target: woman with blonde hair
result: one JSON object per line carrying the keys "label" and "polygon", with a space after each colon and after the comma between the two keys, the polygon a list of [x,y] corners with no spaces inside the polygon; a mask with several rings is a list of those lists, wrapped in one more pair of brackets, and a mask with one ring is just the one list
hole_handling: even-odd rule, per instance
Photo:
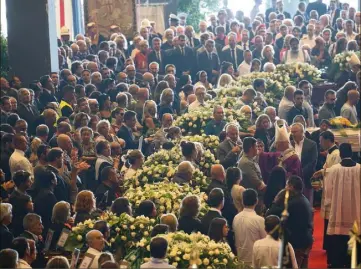
{"label": "woman with blonde hair", "polygon": [[125,164],[122,169],[122,171],[124,174],[124,178],[125,180],[129,179],[135,175],[137,171],[137,170],[141,168],[144,162],[144,156],[140,150],[132,150],[128,152],[126,156],[125,154],[122,158]]}
{"label": "woman with blonde hair", "polygon": [[278,60],[273,56],[275,56],[275,52],[273,46],[271,45],[265,45],[263,48],[261,53],[262,59],[261,63],[263,68],[266,63],[272,63],[276,65],[279,64]]}
{"label": "woman with blonde hair", "polygon": [[217,87],[218,88],[226,86],[230,84],[234,81],[232,76],[226,73],[225,73],[221,75],[218,80]]}
{"label": "woman with blonde hair", "polygon": [[202,225],[200,220],[198,217],[200,209],[200,202],[199,198],[195,195],[189,195],[191,196],[186,196],[182,201],[180,212],[179,225],[178,230],[186,232],[184,233],[190,234],[193,232],[198,232],[202,231]]}
{"label": "woman with blonde hair", "polygon": [[75,213],[74,225],[76,225],[79,223],[93,218],[91,214],[96,208],[96,204],[95,197],[92,191],[84,190],[80,192],[79,192],[77,196],[76,197],[75,206],[74,204],[76,215]]}
{"label": "woman with blonde hair", "polygon": [[71,229],[74,221],[74,219],[70,217],[71,212],[70,211],[70,205],[69,203],[64,201],[60,201],[55,204],[52,211],[52,215],[50,229],[54,232],[50,246],[50,250],[54,250],[56,249],[56,245],[63,230],[64,229]]}
{"label": "woman with blonde hair", "polygon": [[152,100],[146,100],[143,106],[143,110],[142,123],[143,127],[142,132],[144,136],[148,137],[152,134],[156,134],[154,133],[159,129],[160,125],[160,123],[158,119],[157,118],[157,107],[156,103]]}

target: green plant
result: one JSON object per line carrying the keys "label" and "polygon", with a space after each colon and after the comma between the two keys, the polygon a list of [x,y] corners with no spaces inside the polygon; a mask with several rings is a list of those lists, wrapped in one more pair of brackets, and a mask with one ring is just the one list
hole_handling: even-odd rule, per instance
{"label": "green plant", "polygon": [[[0,60],[1,62],[0,69],[1,77],[6,77],[8,73],[9,69],[8,54],[8,50],[7,45],[8,47],[7,40],[3,35],[1,31],[0,40],[1,44],[0,45],[1,46],[0,50],[1,56]],[[1,25],[0,28],[1,30]]]}
{"label": "green plant", "polygon": [[196,32],[197,31],[199,30],[198,23],[199,25],[199,21],[204,20],[207,13],[217,11],[219,8],[220,1],[218,0],[180,0],[182,1],[178,1],[178,12],[185,12],[187,15],[187,25],[192,25]]}

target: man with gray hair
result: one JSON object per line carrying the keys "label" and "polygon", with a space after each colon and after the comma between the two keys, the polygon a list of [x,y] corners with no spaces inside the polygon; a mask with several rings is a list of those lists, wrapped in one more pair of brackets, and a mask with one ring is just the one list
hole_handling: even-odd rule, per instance
{"label": "man with gray hair", "polygon": [[193,171],[194,173],[195,168],[191,162],[187,161],[183,161],[178,165],[177,170],[172,180],[175,183],[180,184],[178,185],[190,184],[192,179]]}
{"label": "man with gray hair", "polygon": [[205,43],[205,50],[201,52],[198,53],[197,57],[197,61],[199,66],[199,70],[203,70],[207,72],[208,80],[211,82],[215,83],[217,79],[219,74],[220,64],[219,56],[214,52],[215,46],[215,41],[211,39],[208,39]]}
{"label": "man with gray hair", "polygon": [[214,135],[219,136],[219,135],[223,130],[227,122],[224,119],[224,109],[223,107],[219,105],[215,105],[213,109],[213,119],[207,123],[204,130],[206,135]]}
{"label": "man with gray hair", "polygon": [[311,183],[311,179],[316,170],[317,158],[318,157],[317,146],[315,142],[305,137],[305,133],[304,126],[300,123],[295,123],[291,126],[291,130],[292,138],[291,143],[294,148],[296,153],[301,161],[302,172],[304,185],[304,194],[310,202],[311,206],[313,205],[313,189]]}
{"label": "man with gray hair", "polygon": [[37,137],[43,142],[41,143],[47,144],[48,137],[49,133],[49,129],[47,125],[43,124],[42,124],[36,127],[36,137]]}
{"label": "man with gray hair", "polygon": [[192,111],[201,109],[202,107],[206,107],[205,99],[206,91],[205,87],[200,85],[195,90],[195,94],[197,98],[197,100],[188,106],[188,111],[190,112]]}
{"label": "man with gray hair", "polygon": [[162,145],[168,141],[168,140],[166,137],[166,133],[167,135],[166,129],[170,128],[172,126],[173,122],[173,118],[172,114],[168,113],[164,113],[162,117],[162,125],[160,129],[155,133],[153,142],[154,142],[156,149],[159,149]]}
{"label": "man with gray hair", "polygon": [[276,66],[272,63],[268,62],[264,64],[263,69],[264,72],[270,72],[270,73],[275,71],[276,70]]}
{"label": "man with gray hair", "polygon": [[89,247],[85,255],[90,254],[94,256],[92,262],[88,268],[93,269],[98,269],[99,267],[98,261],[101,254],[105,246],[105,240],[103,235],[100,231],[96,230],[90,230],[86,235],[86,241]]}
{"label": "man with gray hair", "polygon": [[18,114],[20,118],[24,119],[28,124],[29,125],[28,132],[29,135],[34,135],[36,126],[35,122],[38,118],[40,115],[39,111],[38,111],[37,107],[32,104],[31,103],[31,99],[30,92],[29,90],[25,88],[21,88],[18,92],[18,96],[19,102],[17,108],[17,114]]}
{"label": "man with gray hair", "polygon": [[229,167],[236,166],[239,160],[242,150],[242,142],[239,136],[239,128],[237,125],[233,124],[229,124],[226,128],[226,139],[221,143],[219,145],[216,152],[217,158],[226,170]]}

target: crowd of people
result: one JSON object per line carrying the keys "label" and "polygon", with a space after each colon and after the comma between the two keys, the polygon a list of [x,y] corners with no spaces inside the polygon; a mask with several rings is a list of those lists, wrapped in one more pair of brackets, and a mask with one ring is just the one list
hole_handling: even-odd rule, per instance
{"label": "crowd of people", "polygon": [[[327,90],[322,105],[311,103],[313,84],[303,79],[296,86],[288,85],[278,107],[269,106],[264,98],[266,79],[254,79],[252,87],[244,91],[236,110],[240,110],[252,125],[245,134],[236,123],[227,122],[224,108],[219,105],[211,106],[209,102],[217,98],[217,89],[251,73],[273,72],[279,63],[310,63],[321,70],[330,68],[334,56],[344,51],[360,50],[361,13],[348,4],[333,0],[327,5],[320,0],[310,3],[299,1],[297,13],[291,14],[283,9],[283,0],[273,0],[265,13],[258,12],[263,0],[256,0],[249,17],[237,10],[235,17],[229,9],[223,9],[205,21],[200,21],[197,34],[184,17],[170,16],[168,29],[162,34],[157,32],[155,23],[145,19],[130,41],[126,39],[118,25],[111,26],[109,38],[99,33],[96,23],[87,23],[87,34],[79,34],[72,40],[65,26],[58,41],[59,71],[45,74],[28,85],[23,85],[20,77],[1,78],[1,143],[0,268],[71,268],[65,254],[47,259],[50,252],[55,250],[64,229],[69,229],[89,219],[97,219],[106,209],[118,215],[122,213],[157,218],[157,209],[153,200],[142,201],[135,212],[125,194],[124,182],[135,176],[149,156],[161,149],[168,150],[180,146],[183,157],[171,181],[180,185],[189,184],[203,152],[203,144],[182,140],[184,134],[174,121],[183,113],[206,109],[213,111],[213,118],[203,127],[205,135],[219,136],[219,144],[214,155],[219,163],[212,166],[209,173],[210,183],[207,190],[209,210],[202,218],[198,218],[200,205],[197,196],[188,196],[183,199],[179,216],[168,214],[160,216],[160,224],[155,226],[151,236],[178,231],[188,233],[201,232],[217,242],[228,243],[240,262],[256,267],[277,266],[281,238],[278,230],[287,199],[289,216],[285,225],[288,268],[309,268],[308,258],[313,244],[313,207],[319,205],[324,219],[324,247],[329,268],[350,268],[350,258],[347,253],[349,232],[355,220],[360,226],[360,158],[349,143],[338,144],[332,131],[330,119],[340,115],[356,126],[360,121],[360,59],[354,54],[349,61],[349,69],[345,72],[338,90]],[[105,249],[109,230],[105,221],[99,221],[86,236],[86,248],[81,251],[94,257],[89,268],[119,268],[119,262]],[[168,243],[163,237],[153,237],[150,246],[151,259],[140,268],[175,268],[166,261]],[[263,114],[257,116],[252,105],[255,100],[261,100],[264,107]],[[315,180],[320,177],[323,184],[315,186]],[[54,231],[46,247],[49,230]]]}

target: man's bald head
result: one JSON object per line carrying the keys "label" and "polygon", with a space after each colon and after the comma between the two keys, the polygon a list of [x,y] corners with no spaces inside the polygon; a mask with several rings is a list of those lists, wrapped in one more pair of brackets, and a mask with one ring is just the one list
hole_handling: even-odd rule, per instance
{"label": "man's bald head", "polygon": [[134,84],[131,84],[129,87],[129,92],[133,97],[137,95],[137,93],[139,90],[140,89],[138,85]]}
{"label": "man's bald head", "polygon": [[194,100],[195,102],[197,98],[195,94],[191,94],[187,97],[187,101],[189,105],[190,104],[194,102]]}
{"label": "man's bald head", "polygon": [[102,251],[104,248],[104,237],[102,233],[100,231],[96,230],[90,230],[86,235],[86,241],[89,247],[93,248],[99,251]]}
{"label": "man's bald head", "polygon": [[154,81],[154,77],[152,73],[148,72],[147,72],[143,74],[143,80],[148,82],[152,82]]}
{"label": "man's bald head", "polygon": [[288,100],[293,101],[294,95],[294,91],[295,93],[296,89],[294,86],[287,86],[285,89],[284,95]]}
{"label": "man's bald head", "polygon": [[148,100],[149,98],[149,90],[146,88],[140,88],[138,92],[137,91],[137,96],[138,100]]}
{"label": "man's bald head", "polygon": [[353,105],[357,104],[360,98],[360,93],[356,90],[350,90],[347,94],[348,101]]}
{"label": "man's bald head", "polygon": [[69,154],[70,154],[73,147],[73,144],[71,139],[68,135],[64,134],[60,134],[57,138],[57,143],[60,148],[65,151]]}
{"label": "man's bald head", "polygon": [[163,114],[162,119],[162,126],[165,128],[170,128],[168,127],[172,126],[173,122],[173,118],[172,114],[168,113],[164,113],[166,114]]}
{"label": "man's bald head", "polygon": [[117,81],[120,82],[125,82],[127,78],[127,74],[123,72],[119,72],[121,73],[118,73],[117,77]]}
{"label": "man's bald head", "polygon": [[225,172],[224,167],[220,164],[214,164],[216,165],[212,165],[211,170],[211,175],[212,179],[219,180],[217,181],[224,182],[225,178]]}
{"label": "man's bald head", "polygon": [[70,132],[71,130],[71,125],[69,123],[62,121],[64,122],[60,122],[57,127],[57,133],[60,134],[66,134]]}

